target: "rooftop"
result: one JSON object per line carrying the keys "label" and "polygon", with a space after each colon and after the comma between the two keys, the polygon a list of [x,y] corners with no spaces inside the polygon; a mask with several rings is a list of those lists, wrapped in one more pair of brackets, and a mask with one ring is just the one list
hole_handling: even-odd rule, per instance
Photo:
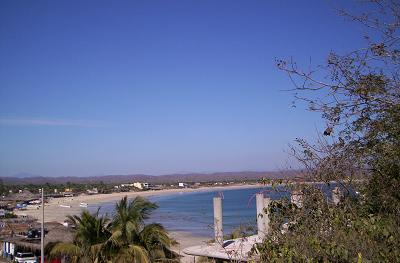
{"label": "rooftop", "polygon": [[202,256],[210,258],[230,260],[239,261],[248,261],[255,258],[257,253],[254,255],[249,255],[256,243],[260,243],[263,241],[256,235],[248,237],[229,240],[224,240],[223,245],[218,243],[205,244],[186,248],[183,251],[185,254],[195,256]]}
{"label": "rooftop", "polygon": [[[45,223],[45,227],[48,232],[45,237],[44,242],[45,240],[45,245],[50,242],[55,242],[59,241],[64,242],[73,242],[73,234],[72,230],[56,222],[48,222],[50,223]],[[40,239],[29,239],[25,237],[15,236],[13,237],[9,237],[3,238],[0,240],[14,243],[19,245],[25,247],[35,250],[36,249],[40,249]]]}

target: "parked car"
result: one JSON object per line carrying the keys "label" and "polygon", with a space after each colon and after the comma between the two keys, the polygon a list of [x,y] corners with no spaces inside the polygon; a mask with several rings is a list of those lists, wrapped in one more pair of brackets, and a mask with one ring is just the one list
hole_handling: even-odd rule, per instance
{"label": "parked car", "polygon": [[31,229],[29,230],[28,230],[27,234],[27,238],[30,239],[37,239],[41,237],[41,230],[37,229]]}
{"label": "parked car", "polygon": [[36,257],[32,254],[34,253],[26,252],[28,253],[22,252],[17,252],[15,256],[14,261],[16,263],[38,263]]}

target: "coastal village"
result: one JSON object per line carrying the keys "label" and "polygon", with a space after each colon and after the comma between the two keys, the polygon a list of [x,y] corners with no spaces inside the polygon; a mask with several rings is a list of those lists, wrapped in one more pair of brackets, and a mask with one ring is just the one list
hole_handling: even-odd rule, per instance
{"label": "coastal village", "polygon": [[[103,200],[100,198],[105,196],[118,198],[125,195],[138,195],[149,196],[163,192],[162,190],[169,192],[194,191],[201,189],[208,189],[211,187],[219,187],[249,185],[249,182],[222,182],[194,183],[178,182],[174,184],[167,184],[157,185],[145,182],[134,182],[108,186],[107,194],[104,193],[104,189],[100,189],[93,187],[83,190],[78,191],[72,188],[56,189],[44,193],[45,214],[44,223],[44,246],[50,243],[59,242],[71,242],[73,238],[74,225],[67,218],[68,215],[76,214],[85,209],[96,200]],[[19,189],[15,191],[9,190],[7,195],[2,196],[0,200],[0,239],[1,243],[0,250],[3,262],[40,262],[41,248],[41,211],[42,206],[41,193],[41,188],[31,192],[27,189]],[[58,263],[65,262],[64,258],[57,258],[44,262]],[[252,182],[256,187],[258,182]],[[188,255],[193,252],[187,252]]]}
{"label": "coastal village", "polygon": [[[145,182],[134,182],[121,184],[112,186],[113,191],[109,194],[103,194],[95,187],[78,192],[70,188],[66,188],[61,191],[53,189],[52,193],[43,193],[45,209],[44,226],[44,247],[57,242],[72,242],[75,227],[72,221],[67,218],[68,215],[78,214],[96,201],[103,200],[97,198],[106,196],[118,198],[124,195],[132,197],[136,195],[150,196],[156,194],[180,192],[200,191],[206,189],[222,190],[226,187],[233,188],[263,187],[257,182],[241,182],[185,183],[181,182],[165,185],[155,185]],[[41,225],[42,219],[41,215],[42,207],[41,190],[38,189],[36,193],[24,189],[20,189],[15,193],[11,191],[6,195],[1,197],[0,208],[0,249],[1,257],[0,262],[36,263],[40,262],[41,248]],[[239,262],[257,261],[257,255],[256,244],[261,243],[269,231],[269,216],[267,208],[272,200],[259,191],[256,195],[256,212],[255,217],[258,230],[250,236],[228,239],[223,231],[223,219],[222,206],[223,198],[219,196],[213,198],[213,218],[214,238],[212,242],[202,242],[177,249],[177,253],[181,256],[180,262],[194,262],[200,258],[216,262],[232,261]],[[292,191],[290,201],[298,207],[302,207],[302,193]],[[331,201],[335,206],[340,202],[341,194],[337,186],[331,191]],[[43,262],[54,263],[60,263],[69,262],[68,258],[58,257]],[[287,231],[288,223],[282,227],[282,231]]]}

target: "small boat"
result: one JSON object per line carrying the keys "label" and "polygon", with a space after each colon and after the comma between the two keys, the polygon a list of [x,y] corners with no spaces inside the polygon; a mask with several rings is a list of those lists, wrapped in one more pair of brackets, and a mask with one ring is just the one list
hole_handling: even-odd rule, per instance
{"label": "small boat", "polygon": [[82,207],[86,207],[84,208],[88,207],[88,204],[87,203],[79,203],[81,204],[78,206]]}
{"label": "small boat", "polygon": [[58,205],[61,207],[67,208],[71,208],[71,206],[69,205]]}

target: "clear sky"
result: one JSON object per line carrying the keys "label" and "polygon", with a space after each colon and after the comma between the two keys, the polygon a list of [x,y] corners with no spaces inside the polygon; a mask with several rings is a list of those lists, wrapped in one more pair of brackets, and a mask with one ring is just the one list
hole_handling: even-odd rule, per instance
{"label": "clear sky", "polygon": [[291,107],[292,93],[283,91],[292,87],[287,77],[276,69],[274,59],[292,57],[301,62],[322,63],[330,50],[346,51],[359,44],[359,33],[353,25],[337,15],[333,7],[348,2],[306,1],[201,0],[141,1],[5,1],[0,1],[0,176],[11,176],[22,172],[48,176],[83,176],[109,174],[162,174],[180,172],[202,172],[259,170],[275,170],[287,167],[288,145],[297,137],[313,138],[317,127],[324,127],[318,115],[305,111],[305,106]]}

